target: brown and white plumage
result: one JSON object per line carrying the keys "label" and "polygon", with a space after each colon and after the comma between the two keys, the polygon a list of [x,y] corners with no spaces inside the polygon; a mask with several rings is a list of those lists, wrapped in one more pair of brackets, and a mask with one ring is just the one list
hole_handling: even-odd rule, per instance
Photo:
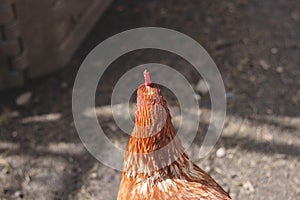
{"label": "brown and white plumage", "polygon": [[177,136],[173,126],[166,102],[162,96],[158,85],[150,82],[149,74],[145,70],[145,83],[138,88],[137,93],[137,106],[135,126],[129,141],[124,162],[124,168],[119,189],[118,200],[152,200],[171,199],[190,200],[194,199],[213,200],[226,200],[231,198],[210,176],[196,165],[190,161],[188,156],[185,152],[180,140]]}

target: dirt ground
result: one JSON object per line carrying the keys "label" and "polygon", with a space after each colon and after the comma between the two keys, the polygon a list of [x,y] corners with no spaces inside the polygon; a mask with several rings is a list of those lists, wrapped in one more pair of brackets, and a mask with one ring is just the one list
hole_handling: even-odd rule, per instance
{"label": "dirt ground", "polygon": [[[300,60],[300,2],[296,0],[268,0],[198,1],[194,0],[186,1],[178,0],[152,1],[144,0],[126,1],[116,0],[112,5],[87,38],[69,64],[61,71],[28,83],[24,88],[0,92],[0,199],[91,199],[106,200],[115,199],[118,191],[120,173],[101,164],[87,152],[78,137],[73,120],[71,106],[72,86],[77,71],[82,61],[92,48],[108,37],[127,29],[146,26],[156,26],[170,28],[184,33],[195,39],[208,51],[220,70],[227,92],[227,117],[222,136],[210,155],[203,159],[197,159],[197,150],[200,144],[201,134],[207,129],[208,117],[203,115],[198,134],[189,152],[194,161],[207,171],[229,192],[233,199],[253,199],[257,200],[278,199],[300,199]],[[200,78],[186,61],[168,53],[153,50],[133,52],[123,56],[111,65],[100,82],[96,97],[96,104],[99,109],[109,105],[113,85],[124,72],[137,65],[149,62],[163,63],[173,67],[179,71],[195,86]],[[111,140],[118,140],[124,147],[128,138],[120,135],[110,115],[99,115],[99,122]],[[28,91],[33,95],[25,106],[17,106],[15,102],[18,96]],[[210,99],[208,95],[201,95],[200,103],[203,113],[209,113]],[[176,102],[171,96],[167,101],[176,108]]]}

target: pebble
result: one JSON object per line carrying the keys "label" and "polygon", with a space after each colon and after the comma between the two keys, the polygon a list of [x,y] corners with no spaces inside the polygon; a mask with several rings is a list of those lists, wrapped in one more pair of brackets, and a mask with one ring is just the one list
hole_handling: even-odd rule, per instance
{"label": "pebble", "polygon": [[209,92],[209,88],[210,88],[209,84],[203,80],[202,80],[198,81],[198,82],[196,86],[196,90],[200,93],[204,95],[208,93]]}
{"label": "pebble", "polygon": [[259,59],[259,63],[261,67],[265,70],[267,70],[271,67],[265,62],[267,61],[265,61],[261,59],[260,61]]}
{"label": "pebble", "polygon": [[17,191],[14,193],[15,197],[22,198],[24,198],[24,193],[21,191]]}
{"label": "pebble", "polygon": [[256,77],[254,76],[250,76],[249,79],[252,83],[255,83],[256,81]]}
{"label": "pebble", "polygon": [[7,168],[3,168],[2,173],[5,174],[10,174],[11,171]]}
{"label": "pebble", "polygon": [[118,128],[115,124],[109,123],[108,126],[111,131],[117,131],[118,129]]}
{"label": "pebble", "polygon": [[216,151],[216,156],[219,158],[221,158],[225,156],[226,154],[226,149],[222,147],[220,148]]}
{"label": "pebble", "polygon": [[168,13],[166,9],[165,8],[161,8],[160,10],[160,14],[163,15],[167,15]]}
{"label": "pebble", "polygon": [[278,53],[278,49],[276,48],[271,48],[271,53],[273,54],[277,54]]}
{"label": "pebble", "polygon": [[97,178],[97,173],[94,172],[90,174],[90,177],[94,179]]}
{"label": "pebble", "polygon": [[29,103],[30,100],[32,95],[32,92],[26,92],[18,96],[16,100],[16,104],[19,106],[23,106]]}
{"label": "pebble", "polygon": [[279,66],[276,68],[276,72],[278,73],[282,73],[283,71],[283,67]]}
{"label": "pebble", "polygon": [[201,97],[199,94],[194,94],[195,99],[198,101],[202,98]]}
{"label": "pebble", "polygon": [[254,192],[254,188],[251,182],[250,181],[246,181],[243,185],[243,189],[244,188],[250,192]]}
{"label": "pebble", "polygon": [[206,172],[210,172],[211,171],[211,167],[209,166],[205,166],[204,169]]}
{"label": "pebble", "polygon": [[232,98],[234,96],[234,92],[227,92],[226,94],[226,98]]}

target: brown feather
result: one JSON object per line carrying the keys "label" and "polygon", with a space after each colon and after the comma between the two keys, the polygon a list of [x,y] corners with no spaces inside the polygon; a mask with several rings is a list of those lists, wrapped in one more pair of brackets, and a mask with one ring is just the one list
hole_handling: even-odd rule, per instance
{"label": "brown feather", "polygon": [[184,149],[171,121],[171,117],[166,102],[161,94],[159,86],[153,82],[145,85],[141,85],[137,91],[137,107],[135,125],[127,147],[124,163],[124,169],[122,175],[118,197],[118,200],[142,200],[179,199],[184,200],[201,199],[212,200],[231,199],[229,195],[205,172],[189,160],[188,156],[184,151]]}

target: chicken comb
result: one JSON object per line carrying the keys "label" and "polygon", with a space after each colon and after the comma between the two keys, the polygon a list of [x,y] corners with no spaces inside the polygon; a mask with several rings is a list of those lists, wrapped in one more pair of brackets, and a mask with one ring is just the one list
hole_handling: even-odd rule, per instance
{"label": "chicken comb", "polygon": [[150,74],[146,69],[144,72],[145,86],[150,86],[151,82],[150,78]]}

